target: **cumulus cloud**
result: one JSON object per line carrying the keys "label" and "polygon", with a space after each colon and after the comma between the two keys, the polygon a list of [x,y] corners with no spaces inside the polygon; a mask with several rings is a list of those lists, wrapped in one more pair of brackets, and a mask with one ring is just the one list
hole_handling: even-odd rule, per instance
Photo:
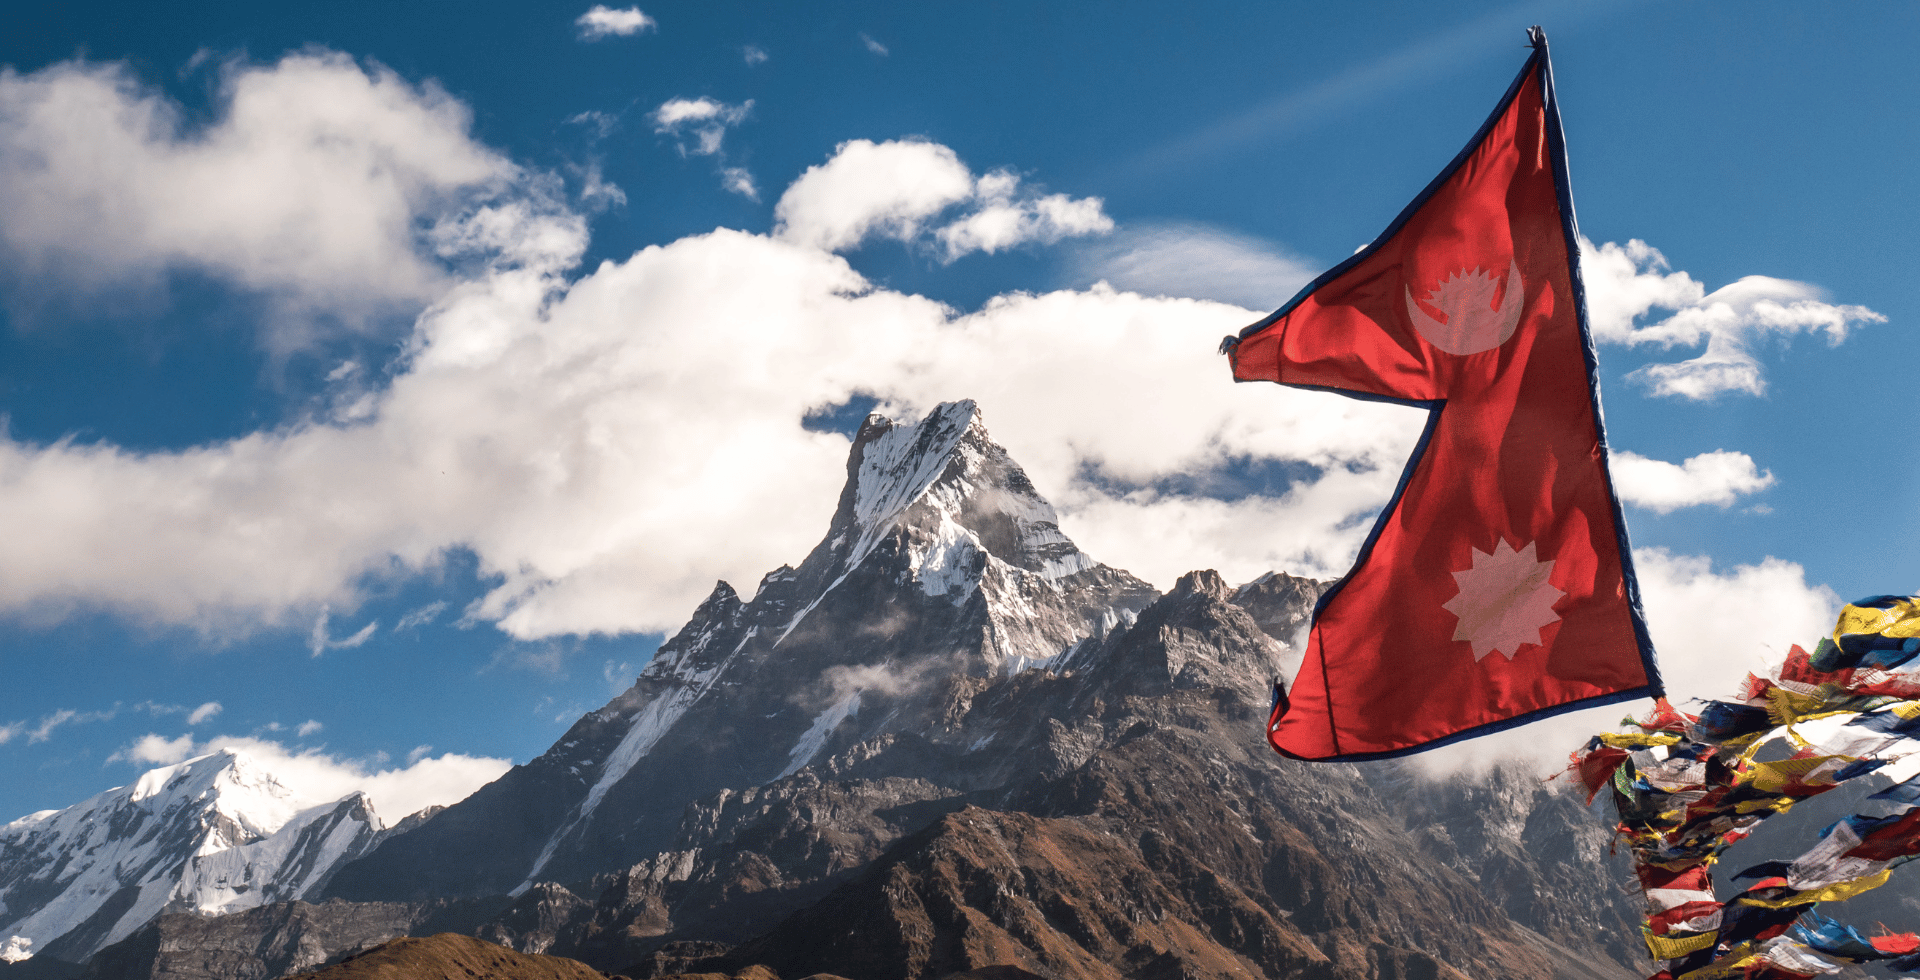
{"label": "cumulus cloud", "polygon": [[1064,194],[1042,195],[1022,191],[1018,175],[999,170],[977,178],[949,147],[922,140],[871,141],[854,140],[841,144],[826,163],[811,167],[786,190],[776,205],[777,237],[831,252],[855,248],[872,236],[912,243],[927,234],[947,262],[973,251],[994,252],[1030,242],[1051,244],[1064,238],[1104,233],[1114,228],[1099,198],[1074,199]]}
{"label": "cumulus cloud", "polygon": [[761,46],[749,44],[743,47],[742,53],[745,63],[750,66],[756,65],[766,62],[769,58],[768,54]]}
{"label": "cumulus cloud", "polygon": [[362,66],[340,53],[304,52],[265,66],[233,61],[222,70],[213,121],[193,124],[166,96],[139,83],[123,65],[65,61],[29,74],[0,69],[0,234],[10,302],[19,311],[63,297],[158,290],[177,269],[205,274],[272,300],[278,313],[268,340],[283,349],[304,343],[321,319],[359,328],[380,314],[410,313],[444,292],[453,282],[432,243],[450,237],[526,176],[504,156],[469,139],[470,111],[431,82],[415,86],[379,65]]}
{"label": "cumulus cloud", "polygon": [[580,39],[584,41],[595,41],[610,37],[625,37],[656,28],[657,22],[636,7],[613,9],[597,4],[574,21]]}
{"label": "cumulus cloud", "polygon": [[312,806],[336,800],[356,791],[366,793],[376,812],[388,826],[428,806],[454,804],[510,769],[510,760],[448,753],[430,758],[431,746],[415,748],[404,767],[380,768],[384,760],[344,759],[315,749],[295,750],[275,741],[248,737],[220,736],[199,742],[187,734],[171,740],[149,733],[113,754],[107,761],[138,765],[169,765],[224,749],[243,751],[279,779],[295,796]]}
{"label": "cumulus cloud", "polygon": [[124,762],[139,764],[170,765],[194,756],[194,739],[189,733],[170,740],[155,734],[149,733],[108,757],[107,763]]}
{"label": "cumulus cloud", "polygon": [[1265,240],[1198,223],[1131,224],[1098,243],[1081,246],[1075,259],[1075,276],[1080,282],[1106,281],[1119,288],[1152,295],[1189,297],[1214,300],[1264,312],[1276,309],[1319,274],[1321,268]]}
{"label": "cumulus cloud", "polygon": [[1689,506],[1713,505],[1725,508],[1741,497],[1772,486],[1775,480],[1770,472],[1759,470],[1753,459],[1744,453],[1718,450],[1693,456],[1678,464],[1647,458],[1627,451],[1613,451],[1610,468],[1619,495],[1625,503],[1662,513]]}
{"label": "cumulus cloud", "polygon": [[[1824,291],[1810,284],[1762,276],[1748,276],[1712,292],[1683,271],[1673,272],[1661,252],[1637,239],[1624,244],[1582,242],[1581,268],[1587,291],[1591,329],[1597,342],[1672,349],[1677,346],[1705,346],[1699,355],[1683,361],[1647,365],[1628,376],[1655,394],[1703,401],[1731,391],[1757,395],[1765,393],[1764,371],[1752,349],[1763,339],[1805,333],[1824,333],[1832,345],[1841,342],[1855,324],[1882,322],[1887,318],[1863,306],[1830,304]],[[1666,318],[1645,325],[1637,322],[1656,309],[1672,311]]]}

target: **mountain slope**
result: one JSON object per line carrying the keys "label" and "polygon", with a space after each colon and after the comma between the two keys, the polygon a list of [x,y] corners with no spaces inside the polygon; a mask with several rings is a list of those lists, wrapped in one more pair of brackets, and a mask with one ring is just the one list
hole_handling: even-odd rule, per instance
{"label": "mountain slope", "polygon": [[312,972],[297,975],[288,980],[604,980],[602,975],[575,961],[557,957],[523,954],[466,936],[444,933],[422,938],[398,938],[342,962]]}
{"label": "mountain slope", "polygon": [[370,850],[383,826],[361,793],[328,803],[304,799],[241,751],[225,750],[149,772],[131,785],[110,790],[64,810],[37,813],[0,827],[0,949],[10,949],[9,959],[39,954],[77,962],[121,939],[169,907],[219,914],[297,898],[318,890],[341,864]]}
{"label": "mountain slope", "polygon": [[909,426],[871,416],[853,442],[846,485],[826,536],[800,566],[767,574],[750,601],[722,582],[626,692],[576,724],[551,750],[338,875],[330,893],[343,898],[399,900],[523,891],[537,880],[574,881],[670,847],[687,801],[789,777],[856,736],[922,731],[937,724],[944,701],[928,692],[956,677],[989,678],[1056,660],[1081,641],[1115,628],[1153,598],[1154,591],[1131,575],[1093,562],[1059,531],[1053,510],[986,431],[972,402],[956,402]]}

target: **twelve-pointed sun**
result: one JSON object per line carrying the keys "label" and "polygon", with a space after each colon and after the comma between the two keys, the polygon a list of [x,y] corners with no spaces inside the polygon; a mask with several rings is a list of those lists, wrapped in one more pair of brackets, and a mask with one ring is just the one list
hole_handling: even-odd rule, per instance
{"label": "twelve-pointed sun", "polygon": [[1473,567],[1453,573],[1460,593],[1442,606],[1459,618],[1453,640],[1470,642],[1476,662],[1493,652],[1501,652],[1510,662],[1523,644],[1539,644],[1539,629],[1561,618],[1553,610],[1553,604],[1566,593],[1548,583],[1554,561],[1537,561],[1535,543],[1530,542],[1516,552],[1503,538],[1490,555],[1473,549]]}

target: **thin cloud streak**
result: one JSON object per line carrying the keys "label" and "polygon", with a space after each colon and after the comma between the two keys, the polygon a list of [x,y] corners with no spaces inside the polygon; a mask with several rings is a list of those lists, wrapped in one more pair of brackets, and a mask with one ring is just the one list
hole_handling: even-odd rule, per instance
{"label": "thin cloud streak", "polygon": [[1200,162],[1225,156],[1251,145],[1300,131],[1343,110],[1496,56],[1505,57],[1509,53],[1496,41],[1512,36],[1517,42],[1524,25],[1552,22],[1564,23],[1631,4],[1634,0],[1587,4],[1551,0],[1516,5],[1363,63],[1302,90],[1281,93],[1223,119],[1119,161],[1111,170],[1094,178],[1095,183],[1148,181],[1175,172],[1194,169]]}

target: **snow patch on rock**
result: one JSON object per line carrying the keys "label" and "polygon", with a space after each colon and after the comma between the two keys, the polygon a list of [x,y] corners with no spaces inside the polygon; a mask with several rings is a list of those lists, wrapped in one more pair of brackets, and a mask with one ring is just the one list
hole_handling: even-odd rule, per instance
{"label": "snow patch on rock", "polygon": [[780,779],[794,774],[811,762],[823,747],[830,734],[845,720],[858,715],[861,702],[861,692],[854,691],[828,707],[819,714],[790,751],[790,763],[775,779]]}

